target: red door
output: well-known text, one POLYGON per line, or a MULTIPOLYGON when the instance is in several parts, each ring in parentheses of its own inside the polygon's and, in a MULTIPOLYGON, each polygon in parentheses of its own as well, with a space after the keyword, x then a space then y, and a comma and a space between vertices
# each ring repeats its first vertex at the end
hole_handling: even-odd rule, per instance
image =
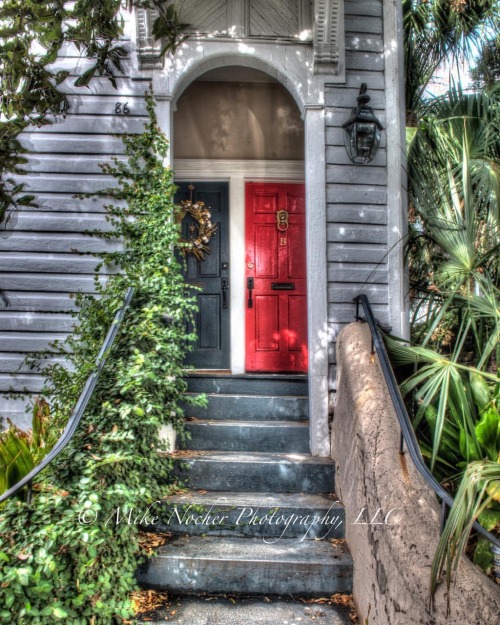
POLYGON ((307 372, 307 317, 304 184, 246 183, 246 370, 269 372, 307 372))

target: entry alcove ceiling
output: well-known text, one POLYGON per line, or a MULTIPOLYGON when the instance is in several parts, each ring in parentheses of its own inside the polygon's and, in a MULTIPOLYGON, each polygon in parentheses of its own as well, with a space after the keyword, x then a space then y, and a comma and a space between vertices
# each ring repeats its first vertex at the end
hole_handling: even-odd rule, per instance
POLYGON ((174 159, 270 160, 295 161, 304 161, 304 125, 295 102, 287 90, 276 80, 263 72, 249 68, 237 66, 230 66, 209 71, 188 86, 178 101, 174 115, 174 159))

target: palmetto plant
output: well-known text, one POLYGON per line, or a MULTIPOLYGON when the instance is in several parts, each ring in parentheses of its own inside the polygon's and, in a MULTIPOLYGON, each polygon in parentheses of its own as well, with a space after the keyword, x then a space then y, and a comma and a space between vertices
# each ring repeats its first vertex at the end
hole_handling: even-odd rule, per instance
POLYGON ((50 428, 51 422, 49 404, 43 399, 37 398, 33 407, 32 422, 32 429, 27 432, 23 431, 10 422, 7 430, 0 433, 0 495, 13 486, 31 471, 43 458, 50 450, 53 444, 50 428))
POLYGON ((407 112, 407 125, 411 127, 416 125, 422 114, 422 108, 425 108, 426 92, 431 80, 442 63, 455 61, 464 56, 471 56, 471 52, 481 44, 484 39, 484 33, 489 29, 493 32, 498 29, 499 9, 497 0, 403 0, 403 23, 404 35, 406 104, 407 112))
MULTIPOLYGON (((498 198, 500 178, 500 91, 466 94, 453 84, 446 96, 420 102, 419 119, 407 130, 410 215, 407 255, 409 260, 412 307, 412 345, 388 337, 387 344, 394 365, 403 365, 410 374, 400 386, 413 407, 414 424, 423 454, 437 478, 454 490, 456 497, 437 550, 432 570, 432 593, 445 570, 448 585, 459 563, 475 519, 491 532, 500 528, 499 478, 500 474, 500 379, 496 370, 500 357, 500 280, 499 261, 500 231, 498 198)), ((475 557, 486 569, 491 562, 491 554, 480 540, 475 557)))

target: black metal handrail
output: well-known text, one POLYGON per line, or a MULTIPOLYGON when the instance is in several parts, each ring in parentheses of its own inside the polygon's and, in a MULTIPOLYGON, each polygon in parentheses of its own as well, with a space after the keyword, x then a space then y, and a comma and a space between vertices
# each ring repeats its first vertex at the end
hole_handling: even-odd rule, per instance
MULTIPOLYGON (((356 304, 356 319, 360 321, 366 321, 370 329, 372 340, 372 353, 376 352, 401 429, 402 441, 400 452, 403 453, 403 439, 410 456, 415 466, 426 482, 431 487, 441 500, 441 531, 444 526, 446 506, 452 507, 454 499, 446 489, 436 480, 423 459, 412 423, 401 394, 378 325, 373 313, 368 297, 364 294, 360 294, 353 300, 356 304), (359 306, 361 302, 365 317, 359 317, 359 306)), ((473 526, 475 530, 491 543, 494 547, 493 553, 497 556, 500 552, 500 540, 485 529, 476 521, 473 526)))
POLYGON ((33 479, 51 462, 59 455, 73 437, 97 384, 108 354, 113 344, 122 322, 126 311, 134 295, 134 288, 130 287, 126 293, 123 304, 117 312, 110 327, 95 361, 95 368, 89 376, 72 412, 65 428, 55 445, 37 466, 32 469, 29 473, 7 491, 0 496, 0 504, 17 493, 26 486, 28 487, 28 502, 31 498, 31 487, 33 479))

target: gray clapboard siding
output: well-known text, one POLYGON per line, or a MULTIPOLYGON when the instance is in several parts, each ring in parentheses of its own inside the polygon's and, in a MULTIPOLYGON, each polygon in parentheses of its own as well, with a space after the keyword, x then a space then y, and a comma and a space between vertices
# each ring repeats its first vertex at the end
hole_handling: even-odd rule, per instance
POLYGON ((383 72, 384 64, 383 53, 368 52, 346 51, 346 66, 347 70, 368 70, 379 69, 383 72))
POLYGON ((92 253, 100 254, 99 253, 116 251, 120 249, 121 245, 119 241, 115 240, 106 240, 95 237, 75 234, 67 234, 58 232, 50 233, 38 233, 28 234, 20 232, 0 232, 0 251, 53 252, 62 252, 69 253, 73 252, 92 253))
POLYGON ((21 373, 32 374, 41 373, 40 369, 51 364, 60 364, 66 366, 67 362, 64 356, 60 356, 51 354, 39 360, 35 363, 31 362, 27 362, 27 356, 25 353, 7 352, 0 352, 0 369, 2 373, 21 373))
POLYGON ((338 165, 334 168, 327 170, 327 183, 355 184, 362 177, 364 183, 381 186, 386 186, 387 182, 387 171, 385 167, 379 167, 373 166, 368 169, 363 169, 363 166, 357 165, 338 165))
POLYGON ((344 5, 344 13, 348 16, 362 16, 382 17, 382 2, 371 0, 369 3, 365 0, 345 0, 344 5))
MULTIPOLYGON (((115 155, 123 155, 124 147, 120 138, 112 135, 142 132, 147 116, 143 97, 149 86, 149 81, 131 81, 126 75, 117 78, 119 89, 115 89, 106 78, 95 78, 87 88, 74 87, 75 77, 68 78, 60 88, 68 96, 69 112, 66 117, 58 117, 51 126, 33 127, 21 137, 22 145, 32 152, 26 167, 28 174, 18 178, 27 191, 35 194, 37 207, 25 207, 12 211, 0 234, 0 284, 9 306, 0 305, 0 390, 18 390, 39 391, 44 378, 23 361, 26 354, 54 349, 49 346, 54 340, 65 341, 76 320, 69 313, 75 310, 75 299, 68 295, 73 292, 93 293, 95 289, 93 271, 99 259, 88 254, 121 249, 119 240, 107 241, 83 234, 94 229, 110 230, 110 225, 104 218, 104 204, 111 203, 110 197, 76 199, 74 193, 101 191, 116 184, 115 178, 102 173, 99 164, 115 155), (129 115, 121 114, 126 103, 129 115)), ((64 55, 53 65, 53 69, 65 69, 80 74, 93 62, 81 58, 73 46, 64 46, 64 55)), ((1 397, 2 413, 18 418, 24 411, 25 400, 14 402, 1 397)), ((63 356, 50 357, 49 362, 63 362, 63 356)), ((128 60, 123 64, 127 73, 131 65, 128 60)), ((114 272, 110 266, 104 272, 114 272)), ((123 201, 112 202, 123 206, 123 201)))
MULTIPOLYGON (((28 291, 37 291, 41 292, 48 291, 75 293, 80 292, 92 293, 96 292, 93 275, 79 275, 46 274, 18 273, 13 274, 7 273, 0 273, 0 284, 2 288, 7 290, 28 291)), ((100 278, 100 282, 104 282, 104 278, 100 278)))
MULTIPOLYGON (((104 205, 111 203, 111 199, 107 196, 78 198, 71 194, 55 193, 37 193, 34 208, 24 206, 19 208, 19 212, 15 210, 11 213, 20 212, 28 212, 41 210, 47 212, 57 212, 80 213, 84 212, 91 213, 105 213, 104 205)), ((117 200, 113 199, 112 204, 118 206, 124 206, 125 200, 117 200)))
POLYGON ((363 35, 350 33, 346 36, 345 41, 346 42, 345 49, 348 51, 358 51, 377 52, 381 53, 384 49, 384 45, 382 37, 375 35, 363 35))
POLYGON ((9 304, 8 308, 15 311, 47 312, 70 311, 76 310, 76 306, 74 298, 67 293, 28 292, 2 291, 9 304))
POLYGON ((75 87, 74 84, 78 77, 69 77, 59 86, 59 90, 63 93, 67 94, 94 95, 103 95, 116 96, 118 93, 121 96, 142 96, 149 91, 150 79, 140 80, 130 80, 130 78, 116 75, 116 90, 107 78, 103 77, 94 77, 87 87, 75 87))
POLYGON ((385 207, 369 205, 330 204, 327 207, 327 218, 328 222, 343 223, 355 223, 362 224, 387 225, 387 211, 385 207))
MULTIPOLYGON (((8 267, 10 272, 57 273, 84 274, 92 274, 99 261, 96 257, 83 256, 75 254, 52 254, 8 252, 0 252, 0 267, 8 267)), ((103 267, 101 273, 108 274, 115 273, 116 269, 114 266, 108 265, 103 267)))
POLYGON ((381 0, 345 0, 346 85, 329 85, 325 92, 326 116, 327 239, 328 275, 328 328, 331 341, 329 352, 329 386, 334 389, 335 373, 335 342, 337 334, 345 324, 353 321, 355 313, 353 298, 361 292, 367 293, 378 317, 387 320, 388 316, 387 210, 387 167, 386 132, 382 133, 381 147, 375 159, 369 165, 359 166, 351 164, 345 151, 342 125, 348 118, 357 98, 361 84, 366 82, 371 100, 370 104, 384 127, 386 128, 383 25, 383 10, 381 0))
POLYGON ((334 243, 344 243, 348 242, 353 243, 368 243, 383 244, 387 243, 387 227, 381 226, 362 224, 339 224, 331 223, 327 225, 327 241, 334 243))
POLYGON ((4 332, 0 333, 0 344, 2 347, 2 351, 7 352, 9 351, 19 353, 19 352, 28 353, 48 351, 61 351, 50 345, 55 341, 62 343, 66 340, 68 333, 54 332, 50 333, 40 332, 4 332))
POLYGON ((374 244, 347 243, 336 243, 327 243, 327 257, 330 262, 337 262, 352 263, 353 265, 358 262, 363 263, 371 263, 378 264, 387 262, 387 246, 374 244))
POLYGON ((364 266, 361 264, 354 266, 350 263, 330 263, 328 267, 328 282, 339 282, 357 284, 388 284, 388 274, 387 269, 381 269, 371 266, 364 266))
POLYGON ((63 133, 80 134, 121 134, 140 133, 143 131, 146 118, 132 115, 124 116, 76 115, 69 115, 65 118, 59 118, 55 119, 53 124, 36 128, 32 128, 30 132, 41 134, 63 133))
POLYGON ((75 94, 68 95, 69 113, 81 115, 105 115, 122 116, 126 118, 129 116, 140 116, 147 117, 147 113, 146 102, 143 95, 137 96, 131 96, 121 95, 118 91, 115 96, 75 94), (128 113, 123 113, 123 109, 125 105, 128 109, 128 113), (117 110, 118 102, 122 106, 117 110))
MULTIPOLYGON (((95 65, 95 60, 89 59, 82 57, 69 57, 67 58, 61 57, 49 66, 53 72, 66 71, 72 76, 80 76, 94 65, 95 65)), ((115 70, 116 76, 128 77, 133 69, 133 67, 130 58, 125 57, 120 61, 122 71, 115 70)))
POLYGON ((359 91, 359 89, 362 83, 367 83, 369 89, 385 89, 385 81, 384 74, 380 71, 354 71, 350 70, 346 75, 346 79, 345 86, 348 88, 354 88, 359 91))
POLYGON ((346 15, 345 20, 345 29, 346 33, 361 33, 379 35, 383 34, 383 23, 382 19, 370 17, 363 17, 356 15, 346 15))
POLYGON ((347 184, 346 185, 338 184, 329 184, 327 188, 327 203, 333 202, 354 204, 358 203, 363 204, 368 204, 368 203, 385 205, 387 201, 387 194, 385 188, 371 185, 359 184, 355 186, 347 184))
POLYGON ((79 193, 94 193, 103 191, 113 186, 117 186, 113 177, 105 175, 95 176, 87 176, 83 175, 79 177, 74 175, 56 174, 29 174, 24 176, 19 176, 13 177, 20 183, 24 183, 26 191, 37 193, 38 192, 55 192, 66 193, 70 192, 79 193))
MULTIPOLYGON (((40 332, 71 332, 76 322, 75 318, 67 314, 51 313, 8 312, 0 310, 0 331, 33 331, 33 328, 40 332)), ((0 369, 3 369, 1 362, 0 369)))
MULTIPOLYGON (((353 107, 355 107, 357 102, 357 98, 359 94, 359 88, 353 87, 351 88, 339 87, 328 89, 328 107, 344 108, 348 111, 353 107)), ((369 88, 370 102, 370 106, 383 112, 385 108, 385 91, 380 89, 369 88)))
POLYGON ((365 293, 373 304, 387 304, 388 298, 388 289, 386 285, 373 285, 349 284, 333 282, 328 284, 329 307, 330 313, 329 318, 333 322, 336 320, 335 315, 335 303, 348 303, 353 301, 355 297, 361 293, 365 293))
MULTIPOLYGON (((343 145, 336 146, 326 145, 326 160, 327 164, 342 165, 352 165, 352 161, 350 160, 343 145)), ((380 148, 372 162, 372 167, 385 167, 387 163, 387 152, 385 148, 380 148)))
POLYGON ((96 229, 111 232, 112 227, 102 214, 97 213, 49 212, 32 211, 28 213, 17 211, 11 213, 9 219, 9 226, 20 232, 58 232, 79 233, 96 229))
MULTIPOLYGON (((75 174, 80 175, 85 174, 104 175, 100 164, 111 163, 111 159, 103 155, 96 156, 88 154, 84 155, 78 154, 66 154, 63 158, 59 155, 55 156, 51 154, 28 154, 28 163, 23 167, 27 171, 41 173, 52 173, 75 174)), ((121 161, 125 160, 123 156, 119 156, 121 161)))
POLYGON ((20 140, 22 145, 29 150, 37 154, 43 153, 54 154, 66 154, 68 153, 80 155, 97 154, 101 159, 105 156, 120 155, 124 153, 124 147, 122 139, 105 134, 96 134, 87 136, 81 135, 77 137, 61 133, 46 134, 32 133, 27 132, 21 135, 20 140))
MULTIPOLYGON (((355 302, 350 302, 348 303, 337 303, 335 307, 335 318, 337 323, 342 323, 346 324, 355 321, 356 307, 355 302)), ((384 304, 373 304, 372 309, 376 318, 380 321, 384 323, 388 321, 387 306, 384 304)))

